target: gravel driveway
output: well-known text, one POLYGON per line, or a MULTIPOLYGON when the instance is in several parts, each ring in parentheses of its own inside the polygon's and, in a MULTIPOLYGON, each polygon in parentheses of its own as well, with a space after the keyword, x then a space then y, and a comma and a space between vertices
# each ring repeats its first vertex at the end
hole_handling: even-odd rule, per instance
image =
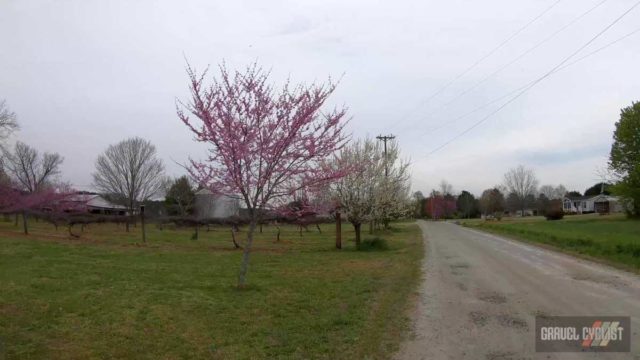
POLYGON ((418 221, 424 235, 427 254, 424 265, 424 279, 415 315, 414 333, 411 339, 404 343, 396 357, 402 359, 640 359, 640 277, 636 275, 548 250, 461 227, 451 223, 418 221), (536 315, 587 315, 591 316, 622 315, 632 317, 632 353, 536 353, 534 345, 535 337, 534 319, 536 315))

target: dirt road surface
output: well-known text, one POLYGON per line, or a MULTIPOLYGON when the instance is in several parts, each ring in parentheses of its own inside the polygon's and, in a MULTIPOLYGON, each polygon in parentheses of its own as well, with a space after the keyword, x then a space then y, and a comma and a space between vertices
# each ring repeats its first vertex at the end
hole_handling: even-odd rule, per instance
POLYGON ((424 235, 427 254, 423 267, 424 277, 415 314, 413 336, 401 346, 397 359, 485 359, 489 360, 524 359, 627 359, 640 360, 640 277, 605 266, 548 250, 465 228, 451 223, 418 221, 424 235), (577 315, 601 316, 620 315, 632 317, 631 353, 535 353, 535 320, 536 315, 548 316, 577 315))

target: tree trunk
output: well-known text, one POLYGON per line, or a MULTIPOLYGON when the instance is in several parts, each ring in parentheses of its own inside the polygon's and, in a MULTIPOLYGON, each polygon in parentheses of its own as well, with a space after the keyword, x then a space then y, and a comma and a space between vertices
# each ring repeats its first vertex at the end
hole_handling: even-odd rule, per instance
POLYGON ((28 216, 26 211, 23 211, 22 214, 23 222, 23 226, 24 234, 27 235, 28 235, 28 226, 27 222, 28 216))
POLYGON ((231 231, 232 241, 235 249, 237 249, 241 248, 239 244, 237 242, 235 236, 236 230, 235 226, 232 226, 231 231))
POLYGON ((356 247, 359 247, 361 242, 361 224, 359 223, 357 224, 353 224, 355 232, 355 237, 356 247))
POLYGON ((276 225, 277 229, 277 240, 279 243, 280 239, 281 230, 279 226, 280 225, 276 225))
POLYGON ((144 209, 145 208, 141 207, 140 216, 141 225, 142 235, 143 242, 146 243, 146 237, 145 218, 144 209))
POLYGON ((247 235, 247 240, 244 247, 240 270, 238 278, 238 288, 244 288, 246 285, 246 279, 250 257, 251 248, 252 246, 254 233, 257 225, 257 222, 255 218, 252 218, 250 224, 249 229, 247 235))

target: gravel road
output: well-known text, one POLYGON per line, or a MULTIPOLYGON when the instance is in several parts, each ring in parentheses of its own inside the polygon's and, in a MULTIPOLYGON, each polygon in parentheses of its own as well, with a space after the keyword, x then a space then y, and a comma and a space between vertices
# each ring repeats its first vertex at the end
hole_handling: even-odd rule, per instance
POLYGON ((451 223, 418 221, 424 235, 427 254, 423 267, 424 279, 415 313, 413 336, 401 346, 397 359, 620 359, 640 360, 640 277, 605 266, 548 250, 465 228, 451 223), (632 353, 535 353, 535 315, 587 315, 592 316, 623 315, 632 317, 632 353))

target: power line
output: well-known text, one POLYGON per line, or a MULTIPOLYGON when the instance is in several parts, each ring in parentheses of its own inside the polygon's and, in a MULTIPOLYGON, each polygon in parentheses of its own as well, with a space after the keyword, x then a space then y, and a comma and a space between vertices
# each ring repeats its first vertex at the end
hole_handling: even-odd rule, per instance
POLYGON ((593 51, 567 64, 558 69, 558 71, 562 70, 574 64, 607 48, 639 32, 640 32, 640 28, 637 28, 629 33, 593 51))
POLYGON ((470 66, 462 72, 457 75, 436 91, 407 112, 395 123, 397 124, 403 121, 411 115, 418 109, 440 94, 455 82, 471 71, 481 63, 507 44, 552 9, 563 0, 556 0, 553 4, 545 9, 540 13, 495 47, 486 54, 477 60, 470 66))
MULTIPOLYGON (((422 133, 418 136, 422 136, 436 131, 448 125, 450 125, 497 102, 514 94, 535 82, 534 80, 526 84, 503 95, 477 107, 470 111, 450 121, 441 123, 434 128, 429 129, 425 132, 422 133)), ((611 46, 639 32, 640 32, 640 28, 638 28, 617 39, 593 51, 592 51, 581 57, 564 65, 556 70, 554 74, 563 70, 589 57, 594 55, 611 46)))
POLYGON ((570 55, 563 60, 548 72, 532 82, 505 103, 489 114, 478 121, 443 144, 437 147, 428 153, 427 156, 431 155, 464 135, 483 123, 488 119, 500 111, 508 105, 517 99, 533 87, 560 69, 563 65, 602 35, 638 6, 640 4, 640 0, 632 6, 594 36, 570 55))
POLYGON ((510 61, 488 75, 468 88, 459 93, 450 100, 429 113, 426 117, 421 120, 422 121, 426 120, 446 107, 478 87, 502 71, 520 60, 533 51, 552 39, 571 26, 608 1, 609 0, 603 0, 573 19, 550 35, 534 45, 510 61))

